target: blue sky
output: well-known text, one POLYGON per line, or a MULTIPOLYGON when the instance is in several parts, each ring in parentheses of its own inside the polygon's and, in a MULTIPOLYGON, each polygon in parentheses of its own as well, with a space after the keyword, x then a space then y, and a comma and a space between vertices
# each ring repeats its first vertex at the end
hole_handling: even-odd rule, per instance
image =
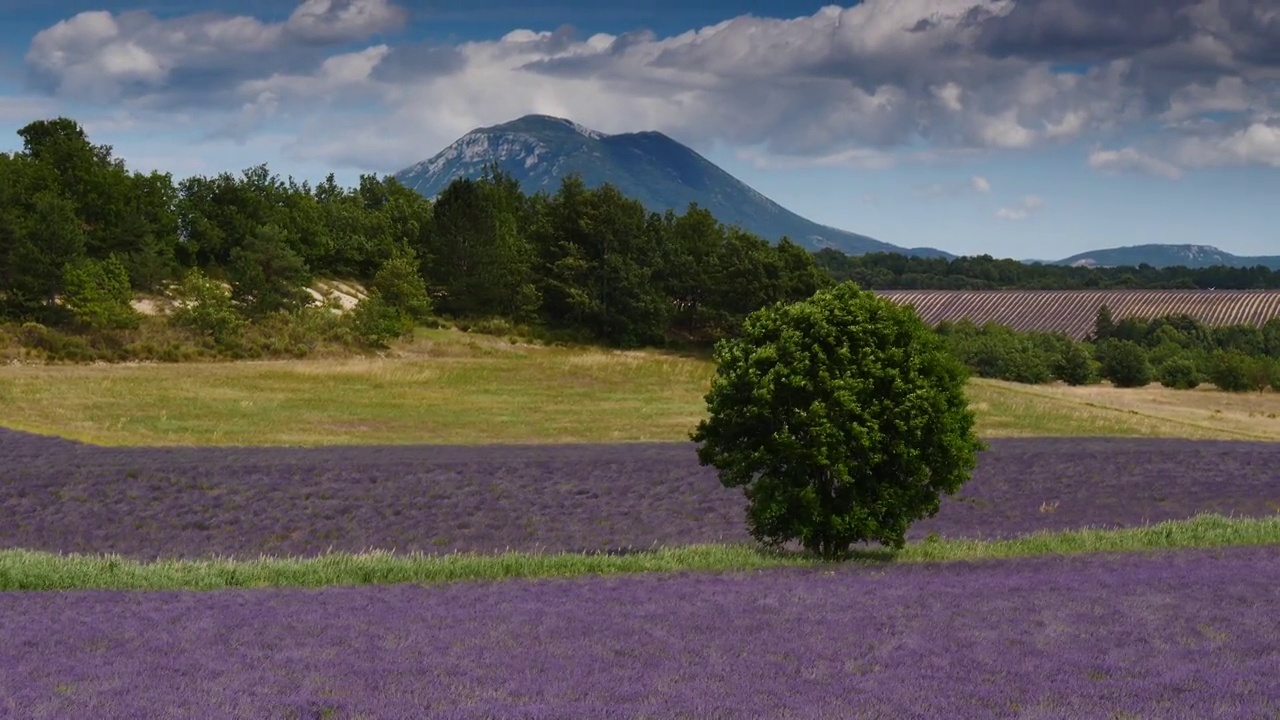
POLYGON ((390 173, 433 155, 469 130, 535 112, 563 116, 606 133, 658 129, 693 147, 758 190, 807 218, 904 246, 934 246, 954 253, 1055 259, 1092 249, 1150 242, 1209 244, 1239 254, 1280 254, 1280 8, 1275 0, 872 0, 844 7, 782 0, 552 0, 540 3, 506 0, 303 0, 126 1, 80 0, 6 0, 0 35, 0 150, 18 149, 17 129, 35 119, 67 114, 136 169, 170 171, 178 178, 267 164, 277 173, 318 181, 330 172, 349 185, 363 172, 390 173))

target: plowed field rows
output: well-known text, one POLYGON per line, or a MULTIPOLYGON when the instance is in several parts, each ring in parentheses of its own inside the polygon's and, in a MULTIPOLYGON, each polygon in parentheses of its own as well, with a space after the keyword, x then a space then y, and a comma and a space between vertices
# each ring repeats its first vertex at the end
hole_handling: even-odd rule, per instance
POLYGON ((1250 324, 1260 326, 1270 319, 1280 316, 1280 290, 1134 290, 1110 289, 1105 290, 1010 290, 980 291, 926 290, 879 290, 878 294, 901 304, 912 305, 923 320, 931 325, 944 321, 970 320, 977 324, 993 322, 1022 331, 1062 332, 1075 339, 1082 339, 1092 330, 1099 307, 1106 304, 1115 318, 1138 317, 1147 319, 1175 313, 1186 314, 1208 325, 1250 324))

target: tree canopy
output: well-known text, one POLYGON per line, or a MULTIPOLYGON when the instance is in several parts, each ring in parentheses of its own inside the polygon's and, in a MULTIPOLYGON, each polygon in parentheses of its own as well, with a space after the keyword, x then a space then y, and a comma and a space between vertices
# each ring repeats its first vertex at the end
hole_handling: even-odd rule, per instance
POLYGON ((707 400, 709 415, 692 434, 702 464, 715 466, 725 487, 743 487, 749 503, 748 526, 754 538, 771 546, 797 539, 808 550, 831 560, 845 555, 852 544, 869 540, 901 548, 910 523, 937 513, 941 495, 956 492, 969 477, 981 447, 964 391, 967 372, 941 339, 912 311, 846 282, 798 303, 774 305, 749 314, 738 336, 720 341, 714 351, 717 368, 707 400))

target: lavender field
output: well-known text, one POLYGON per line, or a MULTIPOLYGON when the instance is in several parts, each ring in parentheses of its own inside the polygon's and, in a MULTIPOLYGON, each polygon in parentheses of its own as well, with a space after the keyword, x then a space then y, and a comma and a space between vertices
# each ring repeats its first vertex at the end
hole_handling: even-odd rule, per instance
POLYGON ((67 720, 104 717, 191 718, 834 718, 1273 718, 1280 710, 1279 554, 1269 547, 1210 551, 1041 558, 991 562, 714 575, 676 574, 564 580, 351 588, 198 592, 0 593, 0 716, 67 720))
MULTIPOLYGON (((105 448, 0 429, 0 548, 119 554, 136 558, 281 555, 310 556, 332 550, 357 552, 374 548, 432 553, 516 550, 541 551, 611 550, 746 540, 741 491, 722 488, 713 470, 698 465, 692 444, 656 444, 474 447, 424 446, 292 448, 105 448)), ((1280 444, 1216 441, 1045 438, 992 440, 972 479, 957 496, 946 498, 938 517, 915 524, 909 536, 1004 537, 1035 531, 1136 525, 1209 512, 1250 516, 1273 515, 1280 505, 1280 444)))

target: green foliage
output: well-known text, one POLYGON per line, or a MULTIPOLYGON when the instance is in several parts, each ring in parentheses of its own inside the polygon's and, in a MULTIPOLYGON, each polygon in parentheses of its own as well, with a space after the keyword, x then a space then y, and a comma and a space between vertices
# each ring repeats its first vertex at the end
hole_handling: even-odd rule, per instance
POLYGON ((117 257, 113 255, 104 261, 82 258, 66 265, 64 269, 64 290, 63 303, 77 321, 94 330, 137 328, 141 316, 132 306, 132 291, 127 270, 117 257))
POLYGON ((832 248, 815 252, 815 263, 837 281, 852 280, 869 289, 952 289, 956 290, 1041 289, 1049 290, 1130 288, 1137 289, 1273 289, 1280 288, 1280 272, 1265 266, 1241 267, 1218 266, 1201 268, 1173 267, 1098 267, 1027 264, 1011 259, 997 259, 987 255, 952 258, 907 257, 899 253, 878 252, 850 256, 832 248))
POLYGON ((1149 325, 1144 319, 1132 317, 1125 317, 1115 324, 1109 335, 1109 338, 1123 340, 1141 345, 1145 344, 1149 334, 1149 325))
MULTIPOLYGON (((864 288, 1280 287, 1280 273, 1263 268, 1096 268, 1030 265, 982 256, 947 260, 878 253, 850 257, 832 250, 810 253, 786 238, 762 238, 722 223, 698 206, 657 214, 608 185, 589 189, 579 177, 568 176, 554 193, 524 194, 513 177, 491 166, 480 179, 455 181, 434 204, 392 178, 362 175, 356 188, 340 188, 331 176, 315 187, 275 176, 262 164, 241 171, 175 181, 169 174, 128 172, 109 146, 92 144, 78 122, 58 118, 31 123, 19 130, 23 150, 0 155, 0 316, 9 321, 38 321, 51 332, 132 333, 135 320, 126 312, 113 316, 100 301, 119 296, 118 265, 123 267, 133 290, 154 291, 193 270, 232 281, 232 298, 251 323, 225 313, 180 313, 176 321, 227 353, 293 353, 311 341, 278 346, 258 329, 286 324, 292 333, 384 339, 438 311, 461 323, 507 322, 539 335, 615 345, 701 346, 738 332, 748 314, 773 304, 807 299, 836 280, 855 279, 864 288), (310 302, 305 288, 312 275, 360 279, 381 299, 362 308, 360 318, 330 327, 331 315, 299 315, 310 302), (111 263, 110 277, 95 274, 94 263, 111 263)), ((1023 382, 1092 382, 1101 367, 1088 359, 1089 349, 1060 336, 961 325, 943 333, 954 352, 980 376, 1023 382)), ((1260 328, 1244 325, 1212 329, 1183 314, 1151 319, 1114 317, 1102 306, 1094 333, 1102 340, 1126 340, 1144 348, 1153 368, 1187 352, 1204 370, 1213 352, 1236 351, 1252 357, 1280 358, 1280 318, 1260 328)), ((136 341, 88 337, 87 344, 109 354, 136 341)), ((1254 365, 1253 386, 1270 376, 1267 366, 1254 365)), ((155 351, 174 355, 165 340, 155 351)))
POLYGON ((1156 369, 1156 378, 1163 387, 1184 390, 1194 389, 1200 385, 1203 379, 1199 366, 1191 356, 1183 354, 1168 358, 1158 365, 1156 369))
POLYGON ((847 283, 791 305, 777 304, 748 315, 740 336, 716 344, 717 371, 707 398, 709 415, 692 433, 701 463, 715 466, 725 487, 743 487, 749 502, 749 530, 756 539, 773 547, 797 538, 807 550, 829 559, 845 556, 853 543, 870 541, 901 548, 910 523, 937 513, 941 494, 954 494, 969 477, 981 445, 973 431, 974 419, 965 395, 966 370, 910 308, 901 307, 847 283))
POLYGON ((231 264, 228 271, 233 299, 244 308, 248 315, 260 317, 274 312, 299 310, 309 302, 310 297, 305 288, 311 276, 301 256, 290 247, 288 237, 280 227, 270 224, 258 228, 243 245, 233 248, 231 252, 231 264))
POLYGON ((34 195, 19 201, 26 212, 10 215, 7 241, 0 249, 4 256, 3 281, 4 300, 8 316, 19 319, 58 320, 53 304, 55 297, 63 291, 65 266, 84 256, 85 236, 73 204, 53 190, 37 190, 34 195))
POLYGON ((1152 369, 1144 349, 1132 340, 1110 339, 1099 344, 1097 352, 1101 376, 1117 387, 1125 388, 1144 387, 1152 381, 1152 369))
POLYGON ((237 345, 246 324, 244 319, 237 311, 227 288, 220 283, 207 277, 199 269, 191 269, 186 275, 174 293, 179 304, 172 314, 172 320, 176 325, 190 329, 199 335, 208 338, 218 347, 233 347, 237 345))
POLYGON ((351 314, 350 320, 354 334, 361 343, 373 347, 386 347, 389 342, 412 332, 414 325, 402 312, 385 300, 381 295, 373 294, 359 302, 351 314))
POLYGON ((375 347, 385 347, 389 341, 411 334, 414 327, 430 318, 433 307, 425 285, 417 270, 418 264, 412 250, 397 253, 383 265, 374 278, 369 296, 358 303, 351 316, 351 325, 357 339, 363 344, 375 347))
POLYGON ((414 324, 427 320, 432 315, 432 303, 427 291, 426 284, 418 272, 418 261, 412 250, 398 251, 384 263, 374 278, 370 291, 378 296, 380 300, 410 322, 414 324))
POLYGON ((968 321, 940 327, 939 332, 947 339, 951 351, 979 377, 1031 384, 1047 383, 1054 378, 1052 367, 1058 353, 1057 340, 1037 334, 1019 333, 1009 328, 990 323, 979 328, 968 321))
POLYGON ((1272 385, 1277 375, 1275 361, 1265 356, 1251 356, 1240 350, 1217 351, 1210 357, 1207 374, 1208 380, 1221 390, 1229 392, 1246 392, 1252 390, 1261 391, 1272 385))
POLYGON ((545 270, 542 277, 543 316, 548 325, 556 329, 581 328, 594 338, 616 346, 631 347, 661 343, 671 315, 671 305, 662 289, 655 281, 662 254, 645 211, 638 201, 625 198, 610 184, 589 191, 577 176, 570 176, 547 203, 545 215, 535 232, 545 270))
POLYGON ((535 284, 537 252, 528 235, 533 220, 527 200, 520 192, 518 183, 493 168, 480 180, 460 179, 446 187, 434 205, 431 238, 434 260, 427 269, 433 283, 443 289, 440 310, 454 317, 501 315, 520 320, 536 315, 539 297, 535 284))
POLYGON ((1056 358, 1054 358, 1052 370, 1055 378, 1071 386, 1079 386, 1095 383, 1099 378, 1099 365, 1093 357, 1088 346, 1081 343, 1067 341, 1062 345, 1056 358))

